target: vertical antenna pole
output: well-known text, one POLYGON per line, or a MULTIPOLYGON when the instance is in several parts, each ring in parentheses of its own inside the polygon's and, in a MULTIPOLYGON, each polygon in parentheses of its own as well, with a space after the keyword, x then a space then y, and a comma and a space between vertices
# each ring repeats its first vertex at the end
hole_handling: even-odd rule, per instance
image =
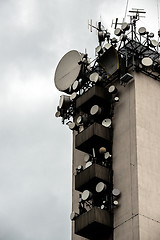
POLYGON ((92 33, 92 18, 90 21, 90 30, 92 33))
MULTIPOLYGON (((127 0, 125 12, 124 19, 123 17, 123 22, 125 22, 127 13, 129 0, 127 0)), ((157 1, 158 1, 159 0, 157 0, 157 1)))

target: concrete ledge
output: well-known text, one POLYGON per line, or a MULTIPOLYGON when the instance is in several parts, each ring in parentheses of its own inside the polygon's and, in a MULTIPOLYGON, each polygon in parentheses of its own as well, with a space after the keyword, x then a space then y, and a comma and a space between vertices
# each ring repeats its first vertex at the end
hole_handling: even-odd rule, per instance
POLYGON ((79 216, 75 221, 75 232, 76 234, 89 239, 97 240, 104 239, 104 235, 106 240, 109 238, 112 233, 112 218, 110 214, 105 210, 101 210, 101 209, 97 207, 93 207, 91 210, 79 216))

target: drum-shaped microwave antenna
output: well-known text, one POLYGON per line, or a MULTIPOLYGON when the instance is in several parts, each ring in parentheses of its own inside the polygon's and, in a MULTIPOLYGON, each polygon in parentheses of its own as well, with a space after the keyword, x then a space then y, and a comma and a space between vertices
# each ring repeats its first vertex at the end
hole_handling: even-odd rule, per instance
POLYGON ((91 109, 90 110, 90 114, 93 115, 100 115, 102 111, 102 109, 97 105, 93 105, 91 109))
POLYGON ((68 93, 70 93, 70 88, 71 86, 75 81, 79 75, 81 70, 81 66, 80 62, 82 58, 82 54, 75 50, 71 50, 63 56, 61 60, 59 62, 55 72, 54 80, 56 88, 61 91, 68 93))
POLYGON ((116 28, 114 32, 114 33, 116 36, 120 36, 122 32, 123 31, 119 28, 116 28))
POLYGON ((116 50, 112 45, 108 50, 106 49, 105 53, 97 60, 99 64, 103 67, 107 74, 107 77, 111 76, 113 74, 119 69, 119 61, 118 54, 116 50))
POLYGON ((128 23, 124 22, 123 21, 121 28, 123 31, 128 31, 130 29, 130 25, 128 23))
POLYGON ((78 95, 76 92, 73 92, 70 97, 71 102, 72 101, 76 99, 78 95))
POLYGON ((99 193, 100 193, 106 190, 107 188, 106 184, 102 183, 104 182, 99 182, 96 186, 96 192, 99 193))
POLYGON ((121 194, 119 189, 113 189, 112 191, 112 195, 117 198, 121 195, 119 194, 121 194))
POLYGON ((92 197, 92 193, 88 190, 84 190, 82 193, 82 199, 83 201, 90 200, 92 197))
POLYGON ((151 40, 151 47, 157 47, 159 43, 157 43, 159 42, 155 40, 151 40))
POLYGON ((59 105, 60 110, 62 108, 63 109, 67 109, 69 107, 70 103, 70 96, 64 95, 62 95, 60 96, 59 105))
POLYGON ((146 33, 146 28, 144 27, 140 27, 138 30, 139 34, 141 35, 145 35, 146 33))
POLYGON ((99 81, 101 81, 101 78, 97 72, 95 72, 91 74, 89 78, 90 80, 91 81, 97 83, 99 81))
POLYGON ((118 92, 117 88, 113 85, 112 85, 108 88, 108 92, 112 94, 116 94, 118 92))

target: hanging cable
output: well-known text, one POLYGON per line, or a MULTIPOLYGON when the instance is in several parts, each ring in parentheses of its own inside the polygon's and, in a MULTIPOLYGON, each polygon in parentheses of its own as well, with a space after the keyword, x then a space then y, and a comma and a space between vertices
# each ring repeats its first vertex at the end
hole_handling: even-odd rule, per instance
MULTIPOLYGON (((126 4, 125 15, 123 21, 124 22, 125 22, 127 13, 129 0, 127 0, 126 4)), ((157 1, 158 1, 159 0, 157 0, 157 1)))

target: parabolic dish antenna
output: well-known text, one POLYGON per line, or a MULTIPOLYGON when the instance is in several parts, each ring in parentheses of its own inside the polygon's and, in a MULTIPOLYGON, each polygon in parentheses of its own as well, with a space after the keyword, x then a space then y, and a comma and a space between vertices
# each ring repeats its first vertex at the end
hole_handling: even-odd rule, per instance
POLYGON ((153 47, 157 47, 159 43, 157 43, 159 42, 155 40, 151 40, 151 46, 153 47))
POLYGON ((153 63, 153 60, 149 57, 144 57, 142 60, 142 65, 146 67, 151 67, 153 63))
POLYGON ((96 186, 96 192, 99 193, 104 191, 104 189, 105 191, 107 187, 103 182, 99 182, 96 186))
POLYGON ((140 27, 138 30, 139 34, 141 35, 145 35, 146 33, 146 28, 144 27, 140 27))
POLYGON ((80 74, 81 66, 82 65, 78 63, 81 61, 82 56, 79 52, 75 50, 72 50, 65 54, 59 62, 56 69, 55 74, 54 80, 56 88, 61 91, 68 93, 69 93, 69 89, 70 87, 75 81, 79 75, 80 74))

